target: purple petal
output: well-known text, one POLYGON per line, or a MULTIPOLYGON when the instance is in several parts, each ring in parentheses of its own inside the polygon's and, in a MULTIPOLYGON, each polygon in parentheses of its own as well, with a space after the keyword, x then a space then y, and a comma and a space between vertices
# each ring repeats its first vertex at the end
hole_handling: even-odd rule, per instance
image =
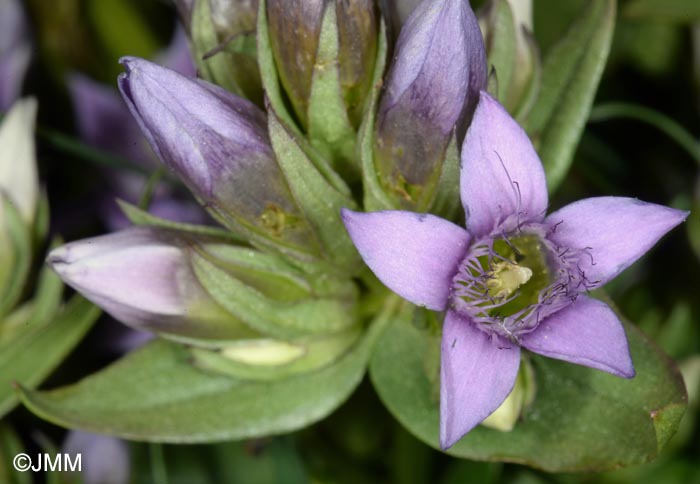
POLYGON ((467 218, 467 229, 475 237, 486 235, 502 222, 510 217, 517 223, 542 220, 548 204, 548 195, 543 167, 527 135, 499 103, 486 92, 482 92, 481 97, 462 149, 461 186, 461 196, 467 218))
POLYGON ((520 361, 520 348, 516 344, 508 342, 495 335, 490 336, 477 328, 468 320, 449 310, 444 323, 441 350, 440 440, 440 444, 443 449, 449 448, 499 407, 513 389, 518 372, 520 361))
POLYGON ((364 261, 383 283, 405 299, 432 310, 444 310, 447 304, 452 279, 456 272, 459 263, 467 250, 470 238, 467 232, 459 226, 433 215, 399 211, 390 211, 367 213, 362 213, 343 210, 342 214, 345 225, 352 239, 364 261))
POLYGON ((123 483, 130 482, 131 468, 130 450, 126 441, 110 436, 74 430, 69 432, 63 444, 62 452, 73 457, 77 455, 81 457, 80 482, 87 484, 112 483, 123 483))
POLYGON ((598 369, 625 378, 632 378, 635 374, 624 329, 618 318, 607 304, 580 294, 575 303, 544 320, 536 330, 521 339, 521 345, 529 350, 542 355, 598 369))
POLYGON ((545 222, 552 227, 552 233, 549 238, 563 248, 583 249, 589 254, 581 259, 580 266, 585 273, 587 279, 595 287, 601 286, 616 276, 649 250, 666 233, 685 220, 689 213, 663 206, 640 201, 636 199, 619 197, 598 197, 581 200, 566 206, 548 216, 545 222))

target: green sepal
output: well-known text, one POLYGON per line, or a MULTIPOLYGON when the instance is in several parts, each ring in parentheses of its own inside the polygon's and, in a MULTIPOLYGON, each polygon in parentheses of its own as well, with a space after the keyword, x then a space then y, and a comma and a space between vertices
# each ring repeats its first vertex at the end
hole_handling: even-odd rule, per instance
POLYGON ((297 269, 276 255, 268 254, 254 249, 226 244, 217 244, 207 243, 197 248, 205 258, 209 257, 220 267, 243 283, 274 300, 286 302, 300 300, 312 296, 312 287, 301 270, 297 269))
POLYGON ((324 13, 319 39, 319 44, 314 67, 307 114, 309 122, 308 134, 311 144, 332 161, 332 166, 347 178, 353 178, 356 172, 355 161, 355 131, 349 118, 341 89, 339 66, 339 37, 335 3, 330 2, 327 6, 324 13))
POLYGON ((226 266, 200 252, 193 252, 192 259, 193 268, 197 277, 204 288, 213 299, 231 314, 242 321, 251 328, 267 336, 277 339, 288 339, 315 334, 326 334, 343 331, 356 323, 355 298, 340 297, 336 298, 326 297, 314 297, 293 301, 279 301, 266 296, 261 292, 243 282, 226 270, 226 266))
POLYGON ((379 335, 394 315, 397 299, 392 296, 356 345, 333 364, 315 371, 288 378, 271 381, 242 380, 199 370, 192 365, 190 352, 186 348, 161 340, 152 342, 97 373, 75 384, 50 391, 40 392, 19 387, 20 397, 25 406, 39 416, 59 425, 141 441, 184 443, 210 442, 260 437, 294 431, 324 418, 346 400, 362 379, 368 359, 379 335))
POLYGON ((442 170, 437 185, 435 195, 430 208, 429 212, 439 215, 444 218, 452 220, 459 218, 463 220, 463 212, 461 204, 460 184, 461 168, 461 161, 456 134, 453 135, 447 147, 444 160, 442 164, 442 170))
POLYGON ((286 179, 291 192, 299 208, 315 230, 325 250, 324 258, 347 271, 355 271, 359 264, 358 255, 341 221, 340 212, 342 208, 356 209, 355 201, 346 193, 338 191, 314 165, 295 138, 283 125, 273 110, 268 109, 268 123, 271 142, 279 165, 286 179))
POLYGON ((372 81, 372 86, 368 96, 362 121, 358 133, 358 155, 361 164, 364 193, 363 207, 367 211, 378 211, 398 208, 398 204, 386 194, 381 185, 374 159, 374 139, 378 100, 381 90, 388 49, 386 26, 382 19, 380 26, 380 30, 378 38, 377 56, 372 81))
POLYGON ((542 71, 542 86, 537 102, 526 119, 525 128, 537 148, 546 173, 549 191, 553 193, 563 180, 570 166, 588 116, 610 50, 615 24, 616 0, 602 0, 586 4, 568 32, 548 53, 544 61, 542 71))
POLYGON ((516 28, 512 10, 508 2, 504 0, 495 0, 490 3, 487 13, 485 42, 488 55, 488 68, 489 72, 493 70, 497 73, 498 85, 497 91, 492 93, 510 111, 510 106, 506 103, 510 91, 514 70, 517 52, 516 28))
POLYGON ((525 36, 525 40, 529 53, 529 57, 532 62, 532 73, 527 84, 523 87, 513 111, 514 117, 522 126, 533 108, 536 102, 540 92, 542 81, 542 74, 543 66, 539 47, 533 35, 528 32, 525 36))
POLYGON ((254 33, 241 33, 224 42, 220 42, 211 19, 211 9, 208 0, 197 0, 194 5, 192 16, 191 30, 193 53, 201 77, 206 80, 218 85, 239 96, 244 97, 260 105, 262 104, 262 86, 256 58, 256 41, 254 33))
POLYGON ((0 254, 0 312, 0 319, 15 307, 21 297, 25 287, 31 266, 32 258, 32 234, 30 228, 25 223, 14 205, 6 198, 4 194, 0 193, 0 202, 3 206, 3 219, 0 228, 0 248, 5 249, 6 246, 8 251, 0 254))
MULTIPOLYGON (((531 354, 536 379, 536 397, 512 432, 503 432, 478 426, 446 452, 456 457, 478 460, 514 462, 553 472, 596 471, 639 464, 656 458, 669 438, 677 429, 687 401, 684 384, 676 366, 633 325, 624 322, 636 374, 633 379, 627 380, 597 370, 531 354)), ((406 318, 393 320, 378 342, 370 364, 370 377, 381 399, 392 414, 412 433, 430 446, 439 449, 439 397, 425 369, 436 367, 426 361, 439 357, 440 336, 411 324, 406 318)))
POLYGON ((135 225, 150 226, 176 230, 192 234, 212 237, 233 242, 245 242, 247 239, 236 233, 213 226, 201 225, 176 222, 161 218, 141 209, 134 205, 118 198, 116 201, 120 209, 130 222, 135 225))
MULTIPOLYGON (((21 331, 16 331, 11 339, 0 344, 0 415, 4 415, 17 404, 17 396, 13 391, 12 385, 16 383, 26 388, 34 388, 57 367, 88 331, 100 313, 100 309, 78 295, 74 296, 54 318, 45 322, 30 319, 31 324, 22 325, 21 331)), ((43 312, 39 311, 35 315, 43 312)))
POLYGON ((331 364, 347 353, 358 340, 361 334, 360 328, 356 327, 346 331, 321 338, 298 340, 282 343, 290 346, 290 350, 298 350, 288 352, 288 358, 266 364, 247 361, 243 358, 233 356, 243 355, 246 350, 252 353, 257 347, 276 343, 269 341, 242 341, 236 346, 215 351, 192 349, 193 362, 195 366, 204 370, 231 376, 245 380, 276 380, 303 373, 317 370, 331 364))

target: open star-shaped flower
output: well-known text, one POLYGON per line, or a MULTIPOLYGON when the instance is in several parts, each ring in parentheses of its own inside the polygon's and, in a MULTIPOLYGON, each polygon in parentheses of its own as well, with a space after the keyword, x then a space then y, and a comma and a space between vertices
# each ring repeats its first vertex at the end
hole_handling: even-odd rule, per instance
POLYGON ((546 216, 548 197, 543 167, 527 135, 494 98, 483 92, 462 149, 460 192, 466 216, 466 230, 434 215, 399 211, 360 213, 344 210, 343 217, 347 230, 365 262, 385 285, 407 300, 435 311, 447 311, 443 327, 441 356, 440 442, 447 449, 499 407, 513 388, 519 368, 521 347, 542 355, 584 365, 627 378, 635 375, 623 326, 608 305, 585 294, 611 280, 651 248, 663 235, 687 218, 687 212, 623 197, 598 197, 581 200, 546 216))

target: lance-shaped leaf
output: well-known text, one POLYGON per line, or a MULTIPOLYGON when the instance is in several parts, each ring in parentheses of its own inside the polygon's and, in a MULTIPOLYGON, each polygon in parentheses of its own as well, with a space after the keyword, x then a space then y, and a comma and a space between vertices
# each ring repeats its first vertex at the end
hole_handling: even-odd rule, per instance
POLYGON ((155 332, 175 339, 211 345, 240 338, 257 337, 257 333, 233 317, 212 299, 198 281, 190 264, 189 238, 177 232, 146 227, 137 227, 124 231, 71 243, 54 250, 49 254, 48 262, 64 281, 121 322, 139 329, 155 332))
MULTIPOLYGON (((81 297, 76 296, 60 311, 52 313, 48 318, 36 311, 21 325, 20 330, 14 333, 11 339, 0 342, 0 416, 13 408, 18 402, 17 396, 12 387, 12 382, 17 382, 28 388, 34 388, 59 365, 67 355, 80 341, 90 328, 99 315, 99 309, 81 297)), ((38 298, 45 297, 39 292, 38 298)))
POLYGON ((174 72, 141 59, 125 58, 121 61, 128 71, 119 78, 120 89, 151 145, 164 163, 183 179, 190 189, 220 221, 232 230, 243 234, 254 242, 290 254, 309 259, 319 250, 315 235, 294 201, 284 175, 277 165, 268 137, 264 113, 251 103, 206 82, 186 78, 174 72))
MULTIPOLYGON (((478 460, 515 462, 554 472, 593 471, 618 468, 647 462, 657 457, 677 428, 686 406, 687 398, 681 376, 674 364, 633 325, 625 323, 625 328, 637 373, 635 379, 623 380, 606 373, 533 355, 531 359, 535 373, 536 397, 511 432, 503 432, 478 426, 447 452, 453 456, 478 460)), ((439 336, 417 328, 408 321, 395 320, 381 337, 370 364, 370 375, 380 397, 389 410, 409 431, 434 448, 438 448, 439 403, 435 386, 439 336)))
POLYGON ((287 432, 302 428, 323 418, 344 402, 361 380, 374 343, 394 314, 396 299, 390 299, 357 344, 334 363, 321 369, 292 377, 269 381, 243 380, 200 370, 191 365, 191 354, 186 348, 164 341, 153 342, 100 372, 73 385, 46 392, 33 392, 20 388, 22 401, 36 414, 61 425, 138 440, 168 442, 207 442, 260 437, 287 432))
POLYGON ((404 26, 397 42, 395 58, 389 72, 385 90, 380 103, 376 126, 375 162, 381 181, 389 195, 408 208, 424 209, 429 206, 441 169, 446 149, 453 131, 463 134, 478 99, 478 92, 486 85, 486 61, 482 38, 477 21, 467 2, 460 0, 440 0, 432 2, 426 0, 418 6, 404 26))
POLYGON ((568 171, 585 124, 610 50, 615 23, 616 0, 602 0, 586 4, 567 34, 549 51, 544 60, 542 71, 542 88, 538 99, 525 123, 526 130, 534 140, 546 172, 549 191, 554 191, 562 181, 568 171))
POLYGON ((262 87, 256 59, 256 48, 255 31, 258 6, 256 0, 199 0, 194 4, 191 23, 191 34, 195 57, 202 78, 218 85, 238 95, 246 98, 258 104, 262 104, 262 87))

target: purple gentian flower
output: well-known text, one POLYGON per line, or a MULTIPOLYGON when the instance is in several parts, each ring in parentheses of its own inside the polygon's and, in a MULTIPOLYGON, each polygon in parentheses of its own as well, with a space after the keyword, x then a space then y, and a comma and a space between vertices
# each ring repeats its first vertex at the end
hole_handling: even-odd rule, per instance
POLYGON ((400 211, 365 213, 344 211, 343 216, 348 232, 368 266, 389 288, 415 304, 437 311, 447 311, 443 328, 441 360, 440 444, 447 449, 499 407, 513 388, 519 368, 521 347, 542 355, 599 369, 628 379, 635 375, 623 327, 614 312, 605 304, 584 294, 612 279, 652 247, 664 234, 687 218, 687 212, 623 197, 595 197, 575 202, 545 217, 548 201, 544 169, 527 135, 491 96, 483 92, 462 149, 461 196, 466 215, 466 230, 437 216, 400 211))

